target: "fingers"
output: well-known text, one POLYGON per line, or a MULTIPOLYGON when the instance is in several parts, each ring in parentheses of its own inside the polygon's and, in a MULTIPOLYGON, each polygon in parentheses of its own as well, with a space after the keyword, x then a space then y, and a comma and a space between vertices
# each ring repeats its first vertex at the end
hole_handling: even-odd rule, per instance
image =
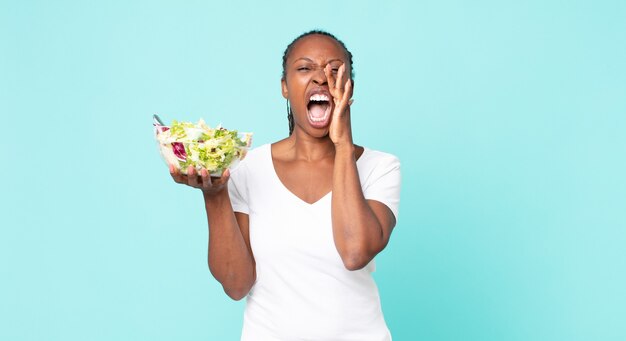
POLYGON ((351 98, 352 96, 352 82, 349 78, 346 82, 344 91, 344 95, 341 101, 342 106, 343 105, 351 105, 353 101, 351 98))
POLYGON ((169 165, 170 174, 175 182, 180 184, 184 183, 184 181, 183 177, 180 173, 178 169, 174 166, 170 164, 169 165))
POLYGON ((210 176, 208 172, 204 167, 201 171, 202 188, 206 189, 212 187, 212 181, 210 176))
POLYGON ((327 64, 324 70, 327 80, 330 92, 336 102, 342 102, 347 93, 349 99, 352 94, 346 88, 347 84, 346 77, 346 67, 343 63, 339 68, 337 72, 337 77, 332 72, 332 68, 330 64, 327 64))
POLYGON ((226 184, 228 181, 230 177, 230 171, 229 169, 225 169, 223 172, 219 182, 220 184, 221 185, 226 184))
POLYGON ((190 165, 188 168, 187 172, 187 176, 188 184, 189 185, 193 187, 199 187, 198 184, 198 175, 194 167, 190 165))
POLYGON ((178 168, 170 164, 169 167, 170 174, 176 183, 188 185, 192 187, 199 188, 201 187, 199 180, 199 176, 193 166, 189 166, 187 169, 187 174, 182 174, 178 168))
POLYGON ((212 181, 212 186, 215 188, 220 188, 224 186, 228 181, 230 176, 230 171, 227 169, 222 172, 222 173, 221 177, 215 177, 211 179, 212 181))
POLYGON ((325 73, 331 95, 334 97, 338 97, 337 96, 335 89, 336 81, 333 74, 332 73, 332 68, 330 64, 327 64, 324 69, 324 73, 325 73))
MULTIPOLYGON (((338 90, 340 90, 344 88, 344 82, 345 68, 345 64, 342 64, 339 68, 336 81, 336 85, 335 85, 338 90)), ((344 91, 340 91, 343 93, 344 93, 344 91)))
POLYGON ((207 169, 203 168, 201 169, 199 175, 196 171, 191 165, 188 171, 188 183, 191 187, 198 188, 205 190, 210 189, 215 186, 207 169))
POLYGON ((221 190, 228 181, 230 177, 230 172, 228 169, 224 170, 221 177, 211 177, 210 173, 203 167, 199 172, 192 166, 187 167, 187 174, 182 174, 178 168, 170 164, 169 167, 170 174, 176 183, 188 185, 191 187, 198 188, 205 192, 216 192, 221 190))

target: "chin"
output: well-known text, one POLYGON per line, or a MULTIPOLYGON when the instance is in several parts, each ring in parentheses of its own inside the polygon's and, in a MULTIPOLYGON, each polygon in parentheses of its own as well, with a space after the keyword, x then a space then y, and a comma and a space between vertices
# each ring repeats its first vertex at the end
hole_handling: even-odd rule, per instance
POLYGON ((309 136, 316 138, 323 138, 328 137, 329 133, 329 130, 327 125, 322 127, 316 127, 312 125, 308 124, 308 121, 307 123, 304 127, 302 126, 298 126, 297 129, 302 133, 309 136))

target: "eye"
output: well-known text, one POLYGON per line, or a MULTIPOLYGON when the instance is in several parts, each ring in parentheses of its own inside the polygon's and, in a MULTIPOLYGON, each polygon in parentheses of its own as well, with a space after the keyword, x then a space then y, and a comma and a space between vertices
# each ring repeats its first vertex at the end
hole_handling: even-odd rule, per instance
POLYGON ((300 66, 302 67, 298 67, 297 70, 298 71, 308 71, 311 69, 307 66, 300 66))

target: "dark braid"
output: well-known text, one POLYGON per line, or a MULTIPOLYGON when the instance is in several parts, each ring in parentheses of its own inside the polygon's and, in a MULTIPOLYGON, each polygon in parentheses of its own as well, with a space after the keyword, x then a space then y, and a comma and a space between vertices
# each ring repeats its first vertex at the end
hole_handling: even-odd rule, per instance
POLYGON ((289 104, 289 100, 287 98, 287 113, 289 128, 289 134, 290 136, 293 132, 294 128, 294 121, 293 112, 292 112, 289 104))
MULTIPOLYGON (((332 34, 325 31, 319 30, 312 30, 302 34, 297 37, 289 44, 284 52, 282 60, 282 75, 281 79, 284 80, 286 79, 286 68, 287 60, 292 49, 296 42, 305 37, 316 34, 326 36, 331 38, 340 44, 345 51, 347 57, 350 70, 351 79, 354 79, 353 61, 353 57, 351 53, 347 48, 343 42, 337 38, 332 34)), ((294 123, 293 114, 291 110, 289 105, 289 101, 287 99, 287 110, 289 126, 289 135, 293 134, 294 127, 294 123)))

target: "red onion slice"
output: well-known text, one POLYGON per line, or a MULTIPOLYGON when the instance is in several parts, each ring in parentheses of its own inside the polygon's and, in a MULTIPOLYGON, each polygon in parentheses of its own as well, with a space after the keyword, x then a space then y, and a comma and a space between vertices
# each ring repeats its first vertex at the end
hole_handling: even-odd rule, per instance
POLYGON ((171 144, 174 155, 181 161, 185 162, 187 157, 187 155, 183 143, 177 142, 172 142, 171 144))

